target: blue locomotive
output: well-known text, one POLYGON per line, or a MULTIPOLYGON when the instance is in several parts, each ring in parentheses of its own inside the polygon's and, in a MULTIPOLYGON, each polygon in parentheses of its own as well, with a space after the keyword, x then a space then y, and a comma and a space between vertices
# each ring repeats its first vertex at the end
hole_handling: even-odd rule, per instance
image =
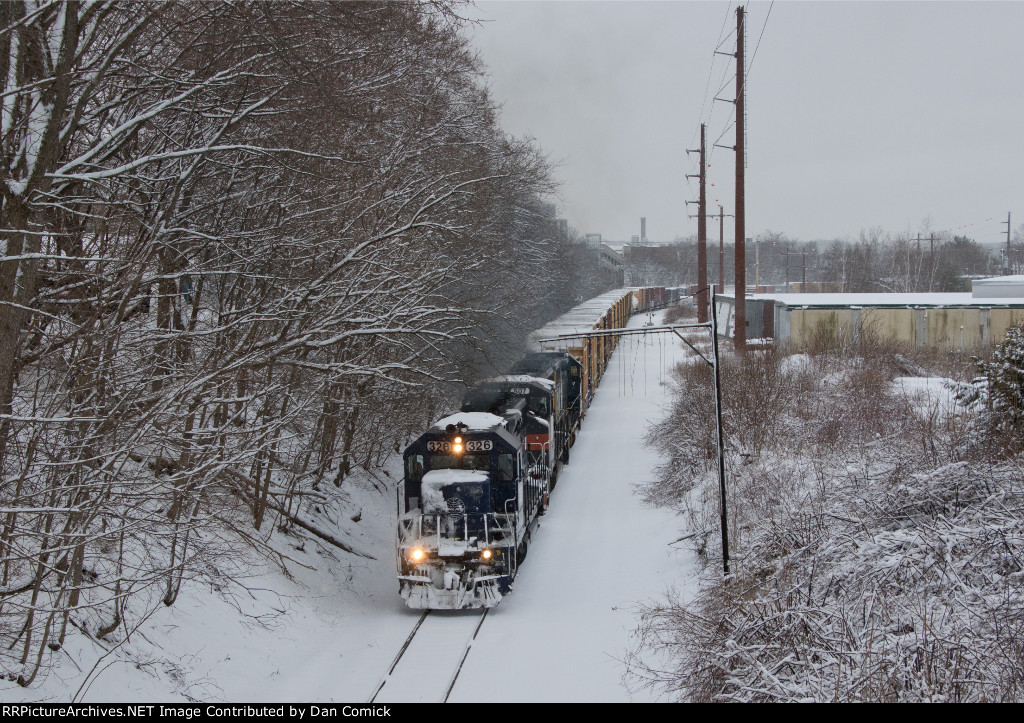
POLYGON ((499 415, 486 412, 460 412, 440 420, 405 450, 404 511, 398 523, 398 566, 401 595, 409 607, 419 609, 455 609, 493 607, 509 592, 539 516, 548 503, 545 476, 530 473, 522 408, 515 406, 499 415))
POLYGON ((544 466, 554 483, 561 464, 568 464, 569 452, 582 419, 584 400, 582 392, 582 364, 566 352, 536 352, 528 355, 516 363, 507 375, 483 381, 465 395, 462 406, 462 411, 489 411, 498 414, 522 402, 527 430, 527 449, 535 466, 544 466))

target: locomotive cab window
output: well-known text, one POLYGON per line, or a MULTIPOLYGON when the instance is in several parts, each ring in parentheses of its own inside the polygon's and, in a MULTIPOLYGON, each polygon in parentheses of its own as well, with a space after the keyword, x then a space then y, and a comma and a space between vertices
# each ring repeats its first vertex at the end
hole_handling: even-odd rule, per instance
POLYGON ((410 482, 417 483, 421 482, 424 472, 424 460, 423 455, 411 455, 407 461, 407 476, 410 482))
POLYGON ((502 453, 498 455, 498 474, 497 478, 502 481, 511 481, 515 479, 515 455, 511 453, 502 453))
POLYGON ((533 395, 528 398, 528 407, 529 411, 536 415, 543 417, 549 416, 550 412, 547 396, 533 395))

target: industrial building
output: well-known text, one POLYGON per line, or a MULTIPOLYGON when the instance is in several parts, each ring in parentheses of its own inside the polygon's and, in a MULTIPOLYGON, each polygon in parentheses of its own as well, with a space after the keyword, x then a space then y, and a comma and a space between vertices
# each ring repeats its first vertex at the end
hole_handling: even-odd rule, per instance
MULTIPOLYGON (((793 350, 805 349, 813 342, 851 337, 867 330, 874 334, 913 346, 969 350, 1002 342, 1010 326, 1024 322, 1024 275, 974 280, 971 293, 822 293, 758 294, 746 297, 747 339, 771 339, 788 343, 793 350)), ((735 297, 718 296, 720 334, 729 337, 733 336, 735 297)))

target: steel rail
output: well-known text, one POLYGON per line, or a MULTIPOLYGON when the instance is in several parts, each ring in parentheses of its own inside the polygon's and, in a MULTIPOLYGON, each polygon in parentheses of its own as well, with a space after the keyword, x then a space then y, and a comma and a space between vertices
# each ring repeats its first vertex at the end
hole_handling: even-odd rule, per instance
MULTIPOLYGON (((420 616, 412 630, 405 640, 394 659, 388 671, 383 677, 376 689, 374 694, 368 702, 373 704, 392 678, 394 673, 431 610, 427 609, 420 616)), ((482 614, 477 621, 471 637, 466 643, 458 664, 449 682, 442 702, 447 702, 457 681, 460 674, 490 608, 485 608, 482 614)))

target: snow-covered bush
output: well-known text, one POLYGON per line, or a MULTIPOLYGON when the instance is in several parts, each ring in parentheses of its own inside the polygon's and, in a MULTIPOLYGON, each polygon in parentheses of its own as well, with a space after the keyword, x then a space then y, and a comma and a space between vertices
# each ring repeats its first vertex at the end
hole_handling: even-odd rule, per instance
POLYGON ((1009 424, 1017 431, 1024 431, 1024 324, 1020 324, 1008 330, 1005 341, 996 347, 992 361, 986 365, 992 380, 991 392, 993 407, 1005 415, 1009 424))
POLYGON ((1008 329, 1005 340, 994 348, 991 361, 975 360, 981 375, 969 385, 962 385, 959 391, 960 398, 966 402, 977 404, 985 408, 981 418, 986 440, 1011 453, 1024 448, 1024 323, 1008 329))
POLYGON ((675 304, 667 308, 662 322, 666 324, 684 323, 688 322, 691 323, 696 320, 696 307, 686 304, 675 304))

